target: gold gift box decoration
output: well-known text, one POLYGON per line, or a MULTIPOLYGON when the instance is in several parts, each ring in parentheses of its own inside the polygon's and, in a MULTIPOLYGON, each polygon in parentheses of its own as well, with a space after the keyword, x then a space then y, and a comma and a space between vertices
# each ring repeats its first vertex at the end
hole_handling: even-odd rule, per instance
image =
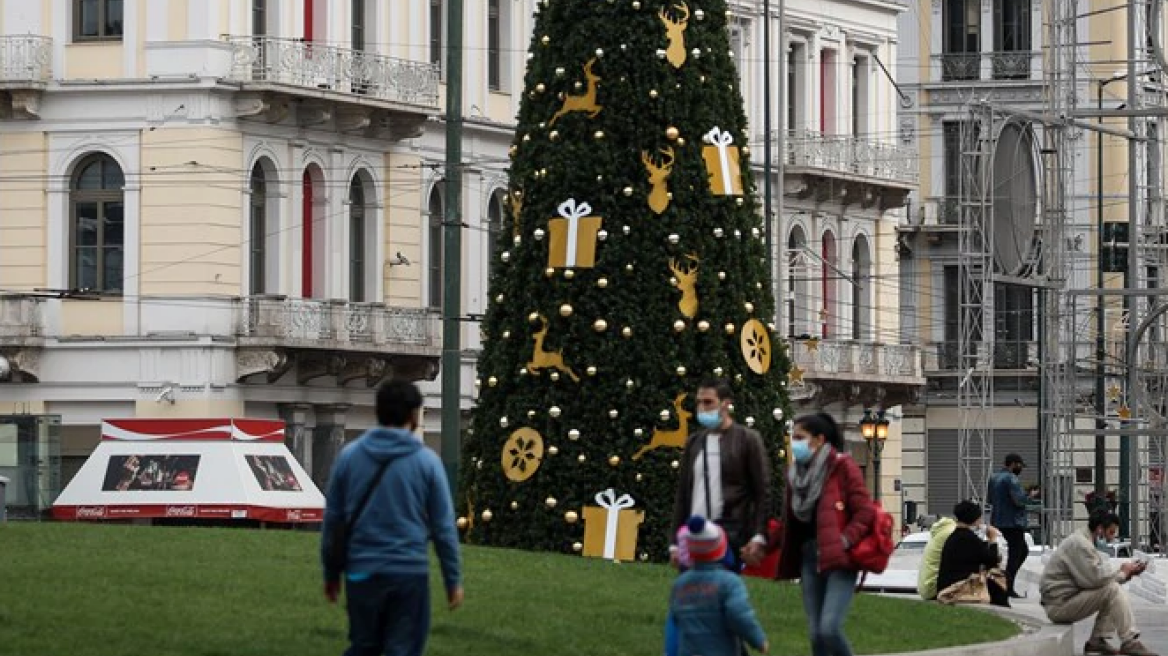
POLYGON ((596 494, 595 499, 599 506, 587 506, 583 508, 583 517, 585 524, 585 531, 583 543, 583 556, 602 558, 609 560, 631 561, 635 559, 637 541, 639 529, 644 520, 644 512, 631 510, 636 503, 629 494, 619 496, 610 488, 596 494))
POLYGON ((548 268, 591 268, 595 266, 598 236, 602 223, 602 217, 590 216, 592 209, 587 202, 578 203, 573 199, 569 199, 557 207, 561 217, 549 220, 549 241, 548 268))
POLYGON ((715 127, 702 137, 708 145, 703 147, 702 153, 709 176, 712 194, 724 196, 743 196, 742 175, 740 165, 740 149, 733 145, 733 135, 727 131, 722 131, 719 127, 715 127))

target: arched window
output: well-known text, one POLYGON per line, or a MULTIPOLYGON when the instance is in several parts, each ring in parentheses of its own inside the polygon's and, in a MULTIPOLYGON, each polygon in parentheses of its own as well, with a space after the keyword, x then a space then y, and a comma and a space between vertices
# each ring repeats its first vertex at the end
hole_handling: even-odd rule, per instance
POLYGON ((431 191, 428 203, 429 239, 428 275, 429 281, 429 304, 431 308, 441 309, 443 300, 443 275, 443 253, 444 241, 443 236, 444 204, 444 181, 436 184, 431 191))
POLYGON ((497 191, 492 194, 488 204, 487 213, 487 259, 488 267, 493 263, 497 253, 500 236, 503 230, 504 212, 504 191, 497 191))
POLYGON ((249 187, 250 194, 249 213, 249 295, 257 295, 266 293, 266 258, 268 187, 266 176, 262 164, 257 162, 251 173, 249 187))
POLYGON ((94 154, 83 159, 77 167, 71 183, 70 199, 71 211, 71 234, 70 287, 117 294, 123 291, 124 269, 124 198, 123 194, 124 180, 123 172, 113 159, 103 154, 94 154))
POLYGON ((853 243, 852 256, 852 315, 851 319, 852 329, 852 338, 857 341, 871 339, 872 330, 871 303, 871 257, 867 237, 863 235, 857 235, 853 243))
POLYGON ((800 323, 798 319, 799 311, 797 303, 803 303, 805 308, 810 299, 798 299, 799 291, 805 284, 805 273, 800 265, 804 260, 804 249, 806 245, 806 237, 802 227, 796 225, 791 229, 787 243, 788 249, 788 265, 786 299, 788 330, 789 336, 794 337, 801 334, 800 323))
POLYGON ((367 291, 366 271, 368 242, 367 235, 367 210, 366 191, 360 175, 355 175, 351 182, 349 192, 350 235, 349 262, 349 300, 353 302, 365 302, 367 291))
POLYGON ((820 310, 821 337, 825 339, 834 336, 837 317, 836 294, 838 278, 835 267, 837 266, 837 247, 834 233, 830 230, 825 230, 822 236, 822 264, 821 269, 822 291, 822 306, 820 310))

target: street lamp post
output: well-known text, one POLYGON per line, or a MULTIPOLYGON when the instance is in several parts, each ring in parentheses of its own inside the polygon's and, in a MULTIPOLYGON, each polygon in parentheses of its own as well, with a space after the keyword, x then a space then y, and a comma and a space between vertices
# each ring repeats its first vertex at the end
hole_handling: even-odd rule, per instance
POLYGON ((880 468, 883 449, 888 436, 889 421, 885 418, 884 410, 878 410, 874 417, 870 410, 865 410, 864 416, 860 423, 861 434, 867 443, 873 458, 874 488, 873 498, 878 502, 881 497, 881 473, 880 468))

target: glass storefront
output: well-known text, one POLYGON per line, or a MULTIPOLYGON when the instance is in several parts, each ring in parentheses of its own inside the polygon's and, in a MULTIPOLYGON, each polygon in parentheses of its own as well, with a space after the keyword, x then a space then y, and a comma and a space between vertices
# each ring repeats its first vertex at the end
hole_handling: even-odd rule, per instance
POLYGON ((59 415, 0 415, 0 475, 10 479, 4 496, 9 520, 45 517, 61 490, 61 443, 60 432, 61 420, 59 415))

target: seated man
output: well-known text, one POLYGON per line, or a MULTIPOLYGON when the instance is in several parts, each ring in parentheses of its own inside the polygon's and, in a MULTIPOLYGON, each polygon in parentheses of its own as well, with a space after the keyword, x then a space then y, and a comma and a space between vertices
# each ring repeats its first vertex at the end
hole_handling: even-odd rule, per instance
POLYGON ((943 517, 934 522, 930 529, 930 538, 925 548, 918 576, 917 590, 922 598, 929 601, 935 600, 938 594, 937 579, 940 566, 942 550, 946 542, 956 527, 956 522, 953 518, 943 517))
POLYGON ((969 580, 971 576, 982 575, 991 604, 1009 607, 1008 589, 1002 572, 998 568, 1001 561, 1001 555, 997 542, 1000 532, 993 526, 986 527, 988 542, 980 537, 976 531, 982 522, 982 508, 972 501, 962 501, 955 506, 954 512, 957 522, 956 528, 945 543, 941 556, 936 586, 942 601, 947 601, 945 591, 955 584, 969 580))
POLYGON ((1097 549, 1115 539, 1118 532, 1119 518, 1108 510, 1097 510, 1090 515, 1087 528, 1068 536, 1057 548, 1046 565, 1040 583, 1041 603, 1049 619, 1056 624, 1072 624, 1098 613, 1090 638, 1084 648, 1085 655, 1157 656, 1140 642, 1129 600, 1121 585, 1146 570, 1146 563, 1132 561, 1123 564, 1117 569, 1113 568, 1104 554, 1097 549), (1121 644, 1118 651, 1107 642, 1107 636, 1117 634, 1121 644))

